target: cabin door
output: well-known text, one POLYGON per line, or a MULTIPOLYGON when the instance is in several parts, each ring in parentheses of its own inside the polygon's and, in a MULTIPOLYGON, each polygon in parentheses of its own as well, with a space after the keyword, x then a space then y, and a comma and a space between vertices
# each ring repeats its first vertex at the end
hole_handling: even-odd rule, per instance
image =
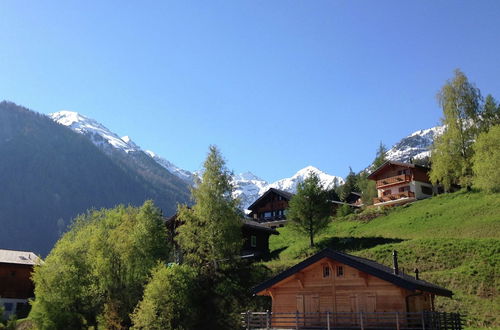
POLYGON ((361 312, 363 314, 363 323, 368 324, 373 323, 375 320, 374 313, 376 309, 376 295, 369 293, 359 293, 350 297, 351 307, 351 311, 356 314, 353 315, 353 323, 356 324, 360 323, 361 312))
POLYGON ((320 315, 320 300, 319 295, 301 295, 297 297, 297 310, 302 318, 303 322, 300 322, 306 326, 314 326, 320 325, 321 316, 320 315))

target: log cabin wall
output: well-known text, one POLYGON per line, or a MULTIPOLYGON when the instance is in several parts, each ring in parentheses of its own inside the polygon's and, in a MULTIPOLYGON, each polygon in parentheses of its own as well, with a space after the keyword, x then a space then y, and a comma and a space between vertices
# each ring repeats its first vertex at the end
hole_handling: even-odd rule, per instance
POLYGON ((34 285, 30 278, 31 274, 33 270, 33 266, 29 265, 17 264, 0 263, 0 297, 5 298, 13 298, 26 299, 34 296, 34 285))
MULTIPOLYGON (((325 312, 329 311, 333 313, 346 312, 407 312, 406 297, 415 293, 340 263, 325 258, 293 275, 269 289, 268 293, 272 298, 272 311, 276 313, 298 313, 325 312), (329 268, 328 272, 325 268, 329 268)), ((431 296, 424 292, 422 295, 410 297, 409 311, 413 312, 425 310, 431 310, 431 296)))

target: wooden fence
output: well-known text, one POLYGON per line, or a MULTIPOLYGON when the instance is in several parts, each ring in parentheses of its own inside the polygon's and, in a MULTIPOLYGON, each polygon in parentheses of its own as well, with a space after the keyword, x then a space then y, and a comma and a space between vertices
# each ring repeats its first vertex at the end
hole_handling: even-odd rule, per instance
POLYGON ((322 329, 374 329, 419 330, 442 329, 448 330, 463 329, 463 318, 457 313, 433 312, 406 313, 390 312, 383 312, 369 313, 365 312, 353 313, 334 313, 328 312, 306 313, 273 313, 268 311, 266 312, 247 312, 241 314, 242 320, 242 327, 247 330, 254 329, 299 329, 303 330, 322 329))

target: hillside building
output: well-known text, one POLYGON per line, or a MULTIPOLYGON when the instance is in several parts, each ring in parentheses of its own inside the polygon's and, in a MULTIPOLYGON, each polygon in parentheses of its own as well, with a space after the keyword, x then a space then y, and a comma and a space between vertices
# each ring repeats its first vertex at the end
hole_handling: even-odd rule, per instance
POLYGON ((31 274, 35 265, 41 261, 35 254, 31 252, 8 250, 0 249, 0 304, 4 309, 4 318, 8 318, 11 314, 16 314, 20 317, 26 317, 29 310, 28 298, 29 299, 34 297, 34 285, 31 279, 31 274))
POLYGON ((293 195, 293 194, 285 191, 273 188, 270 188, 247 208, 250 210, 249 216, 255 221, 271 228, 283 227, 286 222, 285 210, 288 208, 288 204, 293 195))
POLYGON ((437 187, 432 185, 429 178, 429 168, 413 164, 396 162, 392 161, 387 161, 368 176, 368 179, 376 181, 376 187, 378 196, 373 201, 373 206, 386 206, 399 205, 430 197, 438 192, 437 187))
POLYGON ((272 297, 272 310, 269 314, 273 328, 294 328, 311 327, 326 329, 326 325, 334 327, 361 328, 371 325, 380 328, 396 328, 395 323, 402 328, 412 322, 422 322, 423 312, 433 312, 435 295, 451 297, 453 293, 446 289, 420 279, 417 270, 415 277, 402 273, 399 269, 396 250, 393 255, 394 267, 390 268, 374 261, 329 249, 325 249, 254 288, 252 292, 257 295, 272 297), (389 320, 390 315, 392 325, 382 325, 389 320), (396 320, 399 314, 400 319, 396 320))

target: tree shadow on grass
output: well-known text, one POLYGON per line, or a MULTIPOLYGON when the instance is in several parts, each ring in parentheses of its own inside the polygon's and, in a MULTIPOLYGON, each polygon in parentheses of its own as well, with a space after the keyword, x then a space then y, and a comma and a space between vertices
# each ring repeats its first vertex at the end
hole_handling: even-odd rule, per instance
POLYGON ((392 238, 374 237, 330 237, 321 240, 317 242, 316 247, 320 250, 327 248, 330 248, 334 250, 347 252, 368 249, 382 244, 397 243, 404 241, 403 239, 392 238))

